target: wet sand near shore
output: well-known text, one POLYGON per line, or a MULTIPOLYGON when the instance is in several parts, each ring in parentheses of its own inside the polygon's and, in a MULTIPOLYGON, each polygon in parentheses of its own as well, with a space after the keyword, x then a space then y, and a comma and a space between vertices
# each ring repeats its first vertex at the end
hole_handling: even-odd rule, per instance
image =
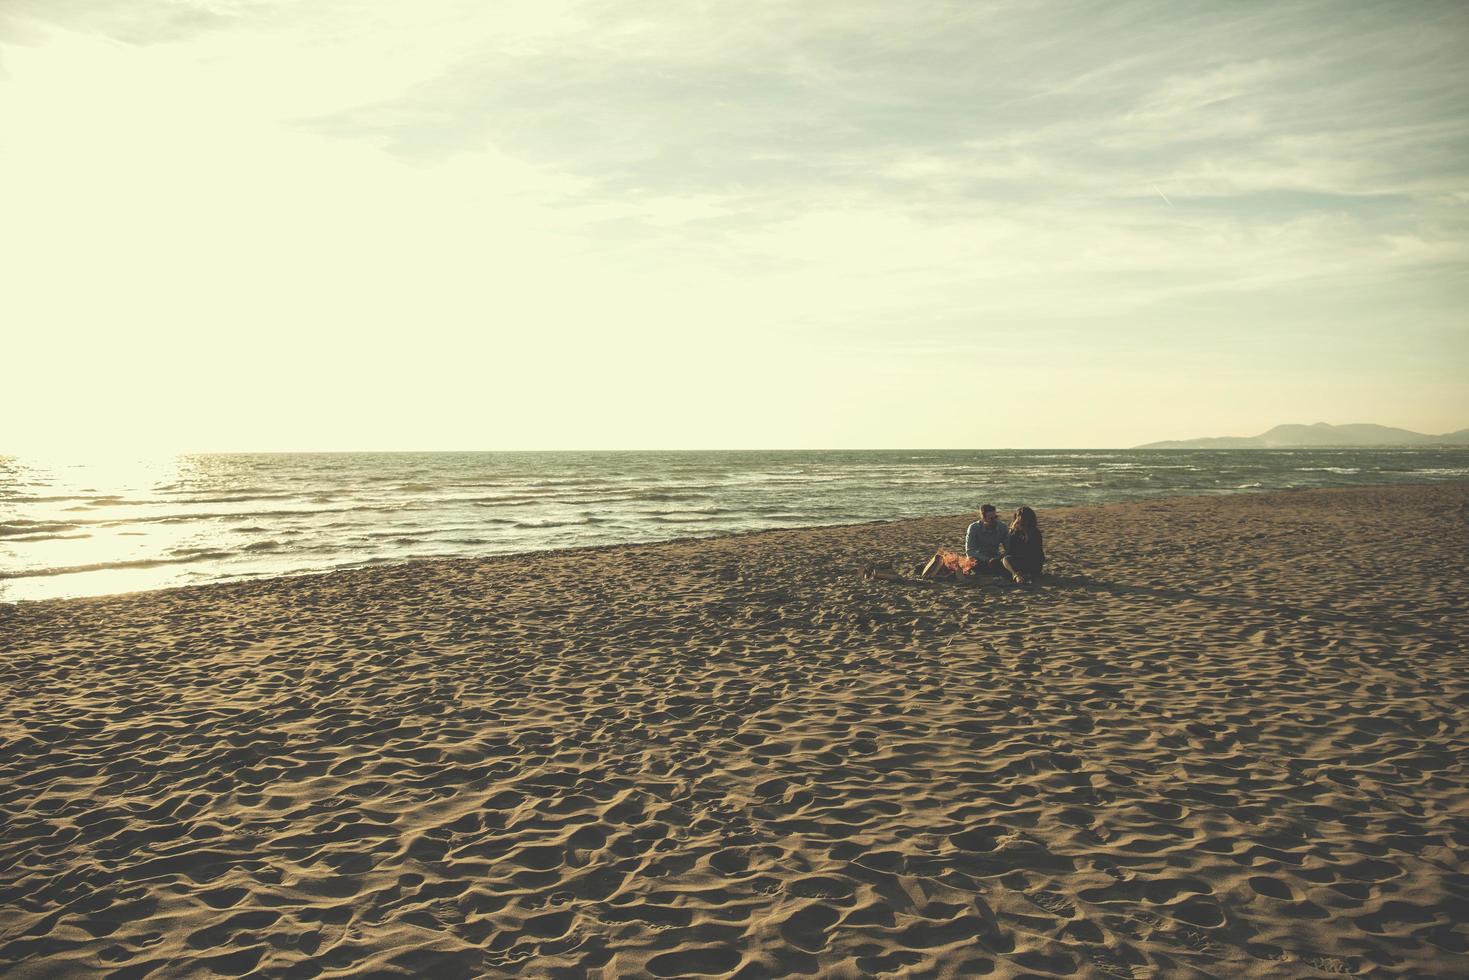
POLYGON ((1053 574, 1029 587, 993 580, 976 588, 864 580, 865 562, 913 563, 961 542, 966 516, 381 568, 0 608, 0 972, 10 977, 725 976, 1281 977, 1469 976, 1469 485, 1181 498, 1041 512, 1053 574))

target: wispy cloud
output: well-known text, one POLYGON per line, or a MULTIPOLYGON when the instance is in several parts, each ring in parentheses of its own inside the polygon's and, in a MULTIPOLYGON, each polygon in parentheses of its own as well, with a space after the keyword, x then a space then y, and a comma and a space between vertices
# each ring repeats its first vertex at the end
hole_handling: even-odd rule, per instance
MULTIPOLYGON (((1153 5, 995 4, 839 5, 793 12, 789 5, 697 6, 655 18, 638 4, 574 8, 532 48, 490 30, 458 63, 391 99, 303 121, 313 131, 367 139, 406 159, 431 162, 491 145, 539 167, 576 175, 636 219, 639 205, 666 214, 660 198, 699 199, 691 234, 715 238, 726 229, 696 214, 784 228, 798 215, 839 207, 935 218, 937 231, 963 216, 980 223, 1011 218, 1049 245, 1108 246, 1114 228, 1152 219, 1164 241, 1175 238, 1177 216, 1140 207, 1156 183, 1179 208, 1204 199, 1191 220, 1237 238, 1310 214, 1361 218, 1356 236, 1380 234, 1386 198, 1397 202, 1398 232, 1413 224, 1425 195, 1439 207, 1463 186, 1468 119, 1444 94, 1463 90, 1466 16, 1452 5, 1402 10, 1331 5, 1153 5), (1066 237, 1051 241, 1059 219, 1066 237)), ((1460 236, 1462 214, 1448 226, 1418 229, 1424 237, 1460 236)), ((1344 228, 1336 221, 1321 254, 1333 263, 1344 228)), ((1274 270, 1279 256, 1259 255, 1274 270)))

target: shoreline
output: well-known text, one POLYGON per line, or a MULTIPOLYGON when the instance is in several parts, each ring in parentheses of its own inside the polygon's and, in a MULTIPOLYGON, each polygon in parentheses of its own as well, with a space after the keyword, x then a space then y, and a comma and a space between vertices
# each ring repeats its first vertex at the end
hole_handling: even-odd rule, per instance
MULTIPOLYGON (((645 541, 609 543, 470 556, 444 555, 306 570, 102 594, 31 599, 0 600, 0 609, 41 606, 47 604, 118 600, 161 593, 278 582, 284 580, 305 579, 443 563, 512 561, 547 554, 595 553, 655 546, 689 544, 770 534, 845 529, 858 530, 873 527, 951 520, 959 529, 954 537, 962 546, 963 526, 978 517, 977 508, 973 511, 832 524, 803 525, 724 532, 645 541)), ((1445 482, 1409 484, 1368 484, 1328 487, 1304 487, 1265 490, 1237 489, 1211 494, 1181 494, 1066 505, 1041 511, 1042 521, 1047 514, 1144 505, 1161 501, 1198 502, 1240 497, 1259 498, 1305 494, 1331 494, 1381 490, 1430 490, 1436 488, 1469 487, 1469 481, 1445 482)))
POLYGON ((388 566, 9 606, 0 629, 0 902, 0 972, 19 978, 121 971, 123 976, 242 975, 626 976, 879 974, 1183 977, 1469 974, 1469 651, 1469 484, 1181 497, 1042 512, 1052 564, 1041 584, 907 585, 861 579, 862 562, 921 558, 964 532, 953 516, 388 566))

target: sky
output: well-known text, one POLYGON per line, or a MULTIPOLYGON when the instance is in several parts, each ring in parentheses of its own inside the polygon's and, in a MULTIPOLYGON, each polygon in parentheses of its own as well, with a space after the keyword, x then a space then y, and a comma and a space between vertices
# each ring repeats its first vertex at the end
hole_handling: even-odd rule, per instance
POLYGON ((1469 427, 1469 9, 1463 2, 865 2, 473 0, 5 0, 0 5, 0 452, 699 448, 1110 447, 1208 435, 1253 435, 1281 422, 1373 422, 1435 433, 1469 427))

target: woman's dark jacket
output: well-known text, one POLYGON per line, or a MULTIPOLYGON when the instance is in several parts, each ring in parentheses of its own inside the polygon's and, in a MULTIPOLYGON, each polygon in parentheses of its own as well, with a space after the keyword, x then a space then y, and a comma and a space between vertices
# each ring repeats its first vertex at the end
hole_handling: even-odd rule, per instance
POLYGON ((1006 553, 1012 564, 1023 573, 1029 575, 1039 575, 1045 560, 1042 533, 1037 529, 1028 533, 1022 532, 1012 532, 1006 547, 1006 553))

